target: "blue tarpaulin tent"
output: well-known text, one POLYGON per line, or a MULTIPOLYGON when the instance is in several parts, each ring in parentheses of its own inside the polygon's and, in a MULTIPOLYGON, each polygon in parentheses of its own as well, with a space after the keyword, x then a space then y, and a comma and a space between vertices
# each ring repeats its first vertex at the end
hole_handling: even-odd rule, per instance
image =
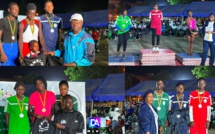
POLYGON ((141 12, 142 12, 147 9, 149 8, 152 9, 152 7, 150 6, 136 6, 132 8, 131 8, 126 12, 128 12, 128 16, 142 16, 141 12))
POLYGON ((86 86, 86 91, 85 89, 86 93, 86 101, 91 101, 93 92, 95 90, 101 85, 104 80, 105 79, 92 79, 94 80, 90 80, 86 81, 85 88, 86 86))
MULTIPOLYGON (((84 27, 103 27, 108 26, 108 10, 101 10, 97 11, 95 11, 83 12, 79 13, 82 14, 84 21, 84 27)), ((75 14, 73 13, 67 13, 65 14, 55 14, 58 16, 62 18, 63 22, 63 28, 66 29, 71 28, 71 24, 70 19, 72 14, 75 14)))
POLYGON ((208 17, 210 13, 214 13, 215 11, 215 2, 192 2, 184 12, 183 15, 186 16, 187 16, 187 10, 191 10, 193 14, 194 17, 208 17))
POLYGON ((103 27, 108 26, 108 10, 99 10, 101 11, 96 11, 84 12, 84 16, 83 14, 84 20, 84 26, 87 27, 103 27))
POLYGON ((102 84, 94 91, 93 96, 93 100, 96 101, 101 101, 99 102, 106 101, 124 101, 125 97, 125 75, 123 74, 112 74, 108 75, 102 84))
POLYGON ((185 4, 181 5, 172 5, 166 6, 168 7, 162 10, 164 18, 165 17, 179 17, 183 16, 183 14, 186 9, 189 5, 190 4, 185 4))
MULTIPOLYGON (((197 85, 197 80, 168 80, 164 81, 165 84, 164 91, 171 95, 176 94, 176 84, 180 82, 184 84, 185 89, 185 93, 188 97, 190 93, 190 92, 198 88, 197 85)), ((129 96, 137 96, 141 95, 142 96, 146 90, 151 89, 155 90, 156 88, 156 81, 144 81, 134 86, 127 90, 125 94, 129 96)), ((211 79, 206 79, 206 84, 207 82, 205 89, 210 92, 212 97, 215 97, 215 88, 214 84, 215 82, 215 78, 209 78, 211 79)))

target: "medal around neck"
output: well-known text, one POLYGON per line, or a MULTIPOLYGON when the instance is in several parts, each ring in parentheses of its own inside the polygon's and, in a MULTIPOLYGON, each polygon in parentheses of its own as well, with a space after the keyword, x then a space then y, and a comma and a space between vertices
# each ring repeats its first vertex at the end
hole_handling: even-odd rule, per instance
POLYGON ((54 29, 53 28, 49 31, 52 33, 54 33, 54 29))
POLYGON ((199 104, 198 107, 201 108, 202 108, 202 104, 199 104))
POLYGON ((46 111, 45 107, 44 109, 43 107, 42 112, 45 113, 46 111))
POLYGON ((24 117, 24 114, 22 113, 20 113, 19 117, 22 118, 24 117))
POLYGON ((13 34, 12 39, 13 40, 15 40, 15 36, 13 34))
POLYGON ((160 111, 161 109, 161 107, 157 107, 157 110, 160 111))

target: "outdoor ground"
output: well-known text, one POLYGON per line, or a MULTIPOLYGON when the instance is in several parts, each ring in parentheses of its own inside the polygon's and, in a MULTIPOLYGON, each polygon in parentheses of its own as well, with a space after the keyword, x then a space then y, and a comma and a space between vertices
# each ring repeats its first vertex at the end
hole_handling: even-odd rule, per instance
MULTIPOLYGON (((187 52, 187 41, 186 37, 181 37, 165 36, 161 36, 160 47, 161 48, 167 48, 172 50, 177 53, 182 53, 187 52)), ((143 35, 143 38, 139 40, 134 39, 130 39, 128 40, 127 49, 127 55, 130 55, 137 56, 138 53, 139 55, 139 50, 145 48, 143 49, 147 49, 152 48, 151 41, 151 35, 143 35)), ((194 51, 192 52, 202 53, 203 48, 202 45, 202 40, 204 40, 200 37, 197 37, 194 42, 194 51)), ((118 40, 111 40, 113 39, 109 40, 109 56, 111 56, 115 55, 116 51, 117 45, 118 40)), ((122 49, 121 47, 121 51, 122 53, 122 49)))
POLYGON ((93 65, 96 66, 107 66, 108 64, 108 39, 106 38, 101 38, 99 41, 99 45, 98 47, 100 51, 99 53, 96 53, 95 62, 93 65))

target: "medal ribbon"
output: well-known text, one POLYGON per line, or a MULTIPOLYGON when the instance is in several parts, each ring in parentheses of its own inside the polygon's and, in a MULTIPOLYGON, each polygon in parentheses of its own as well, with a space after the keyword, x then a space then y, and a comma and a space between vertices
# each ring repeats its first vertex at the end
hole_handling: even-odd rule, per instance
POLYGON ((16 23, 14 19, 14 27, 12 27, 11 21, 10 21, 9 16, 7 18, 10 26, 10 31, 11 31, 13 37, 16 29, 16 23), (13 29, 14 28, 14 29, 13 29))
POLYGON ((176 95, 178 103, 180 110, 182 107, 183 102, 184 98, 184 96, 183 94, 182 101, 180 101, 178 95, 176 95))
POLYGON ((50 22, 50 18, 46 15, 48 14, 44 15, 46 16, 46 18, 48 21, 51 28, 52 30, 54 26, 54 23, 52 19, 50 22))
POLYGON ((20 102, 18 98, 17 99, 17 95, 16 97, 19 107, 20 111, 22 114, 24 107, 24 99, 23 97, 22 104, 21 106, 20 103, 20 102))
POLYGON ((205 94, 205 92, 203 93, 203 97, 201 98, 200 99, 200 94, 197 90, 198 94, 199 103, 201 104, 203 99, 203 98, 205 94))
POLYGON ((30 22, 27 18, 26 20, 27 22, 30 27, 32 34, 34 34, 35 27, 34 24, 35 26, 35 21, 33 21, 33 28, 31 27, 30 22))
POLYGON ((39 97, 42 104, 43 108, 45 108, 46 102, 46 92, 45 90, 44 96, 44 100, 42 100, 42 98, 40 94, 39 92, 39 97))
POLYGON ((64 107, 62 101, 63 96, 62 98, 60 95, 60 103, 62 110, 64 107))
POLYGON ((161 97, 159 100, 158 95, 156 91, 156 96, 158 103, 159 108, 160 106, 162 101, 163 95, 163 91, 161 97))

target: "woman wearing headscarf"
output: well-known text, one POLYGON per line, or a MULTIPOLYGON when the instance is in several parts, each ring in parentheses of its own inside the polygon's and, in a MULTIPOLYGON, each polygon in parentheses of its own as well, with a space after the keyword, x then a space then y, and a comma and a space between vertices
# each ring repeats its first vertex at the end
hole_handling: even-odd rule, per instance
POLYGON ((159 129, 158 116, 157 111, 155 107, 152 104, 154 99, 153 90, 150 89, 146 91, 143 97, 144 102, 141 106, 138 117, 139 117, 139 129, 138 134, 158 134, 158 132, 162 133, 163 131, 161 126, 159 129))

